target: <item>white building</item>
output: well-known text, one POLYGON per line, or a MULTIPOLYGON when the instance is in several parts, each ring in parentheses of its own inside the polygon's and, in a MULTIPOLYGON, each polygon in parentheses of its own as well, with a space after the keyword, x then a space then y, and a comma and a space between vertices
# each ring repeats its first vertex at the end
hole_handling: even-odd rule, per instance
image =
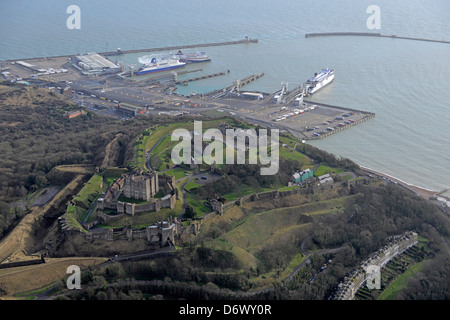
POLYGON ((331 176, 329 175, 331 174, 326 174, 318 177, 320 184, 331 183, 333 183, 333 180, 331 176))

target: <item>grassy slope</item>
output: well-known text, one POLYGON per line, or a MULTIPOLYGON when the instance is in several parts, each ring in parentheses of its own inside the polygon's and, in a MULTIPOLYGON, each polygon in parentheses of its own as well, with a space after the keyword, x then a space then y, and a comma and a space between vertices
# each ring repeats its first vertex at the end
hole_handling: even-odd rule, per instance
MULTIPOLYGON (((136 164, 138 167, 145 168, 145 157, 146 151, 152 148, 156 143, 159 139, 168 134, 171 134, 175 129, 179 129, 194 130, 194 122, 181 122, 179 123, 174 123, 164 126, 159 126, 152 130, 150 136, 144 136, 141 141, 137 143, 136 148, 136 164)), ((226 119, 211 120, 207 121, 202 121, 202 129, 217 128, 220 124, 225 122, 231 124, 234 120, 226 118, 226 119)), ((161 147, 159 144, 154 151, 154 155, 165 151, 171 146, 175 145, 178 142, 172 142, 169 135, 161 141, 161 147)))
POLYGON ((332 168, 324 165, 320 165, 314 173, 315 178, 316 177, 321 176, 328 173, 341 173, 345 172, 341 169, 332 168))
POLYGON ((377 300, 394 300, 396 295, 403 289, 407 286, 407 283, 409 279, 421 270, 426 260, 420 262, 413 265, 407 270, 393 281, 380 295, 377 300))
MULTIPOLYGON (((396 295, 403 289, 407 286, 407 283, 409 279, 419 272, 420 272, 424 265, 427 260, 423 260, 419 262, 412 265, 402 274, 389 284, 389 286, 383 290, 383 292, 378 296, 377 300, 394 300, 396 295)), ((425 250, 430 250, 426 248, 429 239, 419 235, 418 238, 418 245, 417 243, 418 248, 425 247, 425 250)))
POLYGON ((90 206, 92 202, 103 190, 102 184, 103 178, 101 175, 95 174, 91 178, 79 192, 74 199, 75 206, 68 206, 66 212, 66 220, 68 224, 77 229, 82 229, 81 225, 79 224, 78 220, 83 221, 87 214, 90 206))
MULTIPOLYGON (((297 224, 301 215, 333 214, 339 212, 340 208, 349 206, 353 203, 356 196, 346 196, 337 198, 309 203, 283 208, 274 209, 257 213, 253 213, 244 218, 242 211, 239 207, 233 207, 227 210, 223 217, 229 215, 230 210, 234 211, 228 221, 232 223, 233 227, 230 231, 211 241, 210 245, 215 248, 221 250, 227 250, 231 252, 246 266, 256 268, 260 262, 256 256, 259 250, 276 241, 291 234, 297 234, 309 226, 309 224, 297 224)), ((301 259, 296 256, 292 259, 301 259)), ((294 268, 292 265, 289 270, 294 268)))

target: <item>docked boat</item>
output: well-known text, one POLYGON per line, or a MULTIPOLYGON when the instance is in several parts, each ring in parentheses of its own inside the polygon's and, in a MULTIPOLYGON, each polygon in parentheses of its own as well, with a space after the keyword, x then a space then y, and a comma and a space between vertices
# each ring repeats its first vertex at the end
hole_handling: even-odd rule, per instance
POLYGON ((144 65, 140 68, 133 74, 138 75, 142 75, 152 73, 160 72, 180 68, 186 65, 187 64, 176 59, 164 59, 158 60, 155 58, 153 58, 150 63, 144 65))
POLYGON ((179 61, 187 63, 191 63, 204 62, 211 61, 211 58, 204 52, 186 53, 186 54, 179 50, 175 56, 179 59, 179 61))
POLYGON ((311 78, 307 81, 307 85, 309 85, 308 90, 308 94, 311 95, 327 85, 333 81, 334 77, 334 70, 332 69, 322 69, 320 73, 317 73, 311 78))

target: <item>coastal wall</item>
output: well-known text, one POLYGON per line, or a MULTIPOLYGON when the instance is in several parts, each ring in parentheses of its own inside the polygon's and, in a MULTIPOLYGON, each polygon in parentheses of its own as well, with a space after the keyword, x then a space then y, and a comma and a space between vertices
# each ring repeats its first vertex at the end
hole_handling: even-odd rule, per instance
POLYGON ((327 33, 311 33, 305 34, 305 38, 317 37, 334 36, 360 36, 379 37, 399 39, 419 41, 433 42, 438 43, 443 43, 450 44, 450 41, 446 40, 441 40, 422 38, 412 37, 408 37, 393 35, 383 35, 379 33, 356 32, 331 32, 327 33))
POLYGON ((305 34, 305 38, 315 37, 334 36, 371 36, 380 37, 381 35, 380 33, 356 32, 330 32, 328 33, 311 33, 305 34))
MULTIPOLYGON (((98 54, 105 56, 110 56, 123 54, 151 52, 166 51, 184 49, 205 47, 224 46, 231 45, 248 44, 253 43, 257 43, 260 41, 257 39, 246 38, 242 40, 213 43, 196 44, 188 45, 172 46, 156 48, 139 49, 129 50, 125 50, 110 52, 99 52, 98 54)), ((40 57, 26 58, 5 60, 5 62, 11 62, 19 60, 22 61, 36 59, 41 59, 64 58, 68 58, 74 56, 73 54, 71 55, 62 55, 46 57, 40 57)))
POLYGON ((103 52, 98 54, 107 56, 110 55, 126 54, 133 53, 151 52, 162 51, 168 51, 173 50, 186 49, 202 47, 209 47, 220 46, 233 45, 253 43, 258 43, 258 39, 252 39, 246 38, 246 39, 235 41, 231 41, 215 43, 195 44, 191 45, 173 46, 164 47, 158 48, 143 49, 129 50, 117 52, 103 52))

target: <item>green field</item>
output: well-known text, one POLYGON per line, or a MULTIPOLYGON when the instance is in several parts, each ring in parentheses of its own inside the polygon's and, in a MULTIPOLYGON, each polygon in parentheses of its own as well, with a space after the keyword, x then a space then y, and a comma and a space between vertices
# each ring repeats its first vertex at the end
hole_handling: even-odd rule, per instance
MULTIPOLYGON (((146 134, 149 133, 149 135, 142 135, 137 139, 136 144, 135 166, 141 168, 145 168, 146 152, 152 148, 158 141, 158 140, 166 135, 170 135, 175 129, 185 129, 190 131, 194 129, 194 124, 193 120, 188 122, 180 122, 157 126, 151 128, 145 131, 146 134)), ((227 123, 231 125, 237 125, 242 126, 242 124, 231 118, 222 118, 222 119, 202 121, 202 129, 217 128, 222 123, 227 123)), ((175 145, 177 141, 172 142, 170 136, 167 136, 161 141, 161 145, 158 144, 153 153, 153 155, 161 154, 171 150, 171 146, 175 145)))
POLYGON ((159 172, 160 175, 165 174, 176 177, 175 178, 175 180, 178 180, 183 178, 186 177, 186 174, 191 175, 192 173, 193 172, 182 168, 175 168, 163 172, 159 172))
POLYGON ((78 221, 78 218, 81 214, 82 213, 80 208, 75 206, 71 205, 67 207, 65 215, 65 219, 67 223, 67 225, 75 229, 79 229, 80 230, 85 231, 84 229, 78 221))
POLYGON ((246 185, 239 185, 233 192, 226 194, 225 193, 222 197, 226 199, 227 201, 231 201, 243 196, 253 194, 251 193, 255 193, 255 189, 250 186, 246 185))
POLYGON ((185 189, 188 190, 188 191, 202 186, 202 185, 197 183, 193 180, 191 181, 187 184, 186 183, 185 189))
POLYGON ((103 191, 103 177, 98 174, 94 174, 90 179, 73 199, 75 205, 71 205, 67 207, 66 214, 66 219, 69 225, 77 229, 82 229, 81 224, 77 221, 83 221, 91 208, 92 204, 95 200, 103 191))
POLYGON ((97 195, 103 192, 103 177, 98 174, 94 174, 91 178, 80 191, 74 199, 76 205, 85 209, 89 209, 90 205, 97 195))
MULTIPOLYGON (((151 132, 150 135, 142 135, 140 136, 136 145, 136 166, 144 168, 145 166, 145 152, 157 143, 159 139, 162 139, 155 148, 150 156, 152 166, 158 171, 166 170, 173 165, 171 158, 171 151, 178 141, 171 141, 171 137, 170 134, 176 129, 181 128, 189 130, 193 130, 193 122, 188 122, 184 123, 175 123, 168 125, 155 127, 151 130, 147 130, 147 132, 151 132)), ((313 167, 312 161, 305 155, 291 148, 281 146, 279 150, 280 157, 289 160, 299 160, 302 164, 302 169, 305 167, 313 167)), ((202 121, 202 127, 203 131, 212 128, 218 127, 219 124, 225 122, 236 125, 243 128, 254 128, 251 126, 246 126, 241 123, 236 124, 232 119, 222 119, 218 120, 202 121)), ((292 147, 299 142, 293 138, 285 137, 280 137, 280 142, 288 145, 292 147)), ((228 151, 229 147, 225 146, 223 150, 224 160, 228 151)), ((205 158, 202 160, 211 162, 209 159, 205 158)), ((225 160, 221 162, 225 163, 225 160)))
POLYGON ((341 169, 333 168, 323 165, 320 165, 316 170, 314 173, 315 178, 316 177, 324 175, 330 173, 341 173, 345 172, 341 169))
POLYGON ((280 215, 276 212, 271 212, 265 212, 257 214, 251 216, 227 233, 211 241, 210 245, 219 250, 228 250, 235 254, 237 258, 244 266, 256 268, 262 265, 258 257, 258 252, 266 246, 274 244, 278 239, 303 231, 309 224, 296 224, 298 216, 292 217, 294 221, 285 215, 280 215))
MULTIPOLYGON (((225 250, 231 252, 242 265, 248 268, 264 268, 263 263, 260 259, 260 253, 267 248, 272 248, 277 244, 302 235, 306 236, 311 226, 307 216, 338 214, 345 208, 352 206, 358 200, 358 195, 337 197, 331 193, 328 198, 305 203, 303 196, 296 196, 289 202, 290 206, 264 210, 264 203, 272 200, 264 200, 257 206, 260 201, 252 202, 244 202, 240 207, 232 206, 226 210, 226 214, 215 219, 228 220, 231 225, 231 230, 205 243, 209 247, 219 250, 225 250), (237 217, 235 211, 242 213, 237 217), (257 205, 255 209, 253 205, 257 205)), ((276 270, 270 269, 252 278, 251 282, 258 286, 270 285, 272 280, 279 280, 289 275, 306 257, 297 251, 284 266, 276 270)), ((216 220, 213 225, 221 225, 216 220)))
POLYGON ((305 164, 305 165, 309 165, 313 163, 311 161, 308 157, 301 153, 293 149, 287 148, 289 147, 280 146, 279 151, 279 156, 287 160, 298 160, 305 164))
POLYGON ((171 137, 172 136, 168 135, 161 141, 160 142, 153 151, 152 153, 154 154, 158 154, 162 152, 168 148, 170 148, 174 146, 179 142, 177 141, 171 141, 171 137))
POLYGON ((394 300, 396 295, 404 288, 406 287, 409 279, 421 270, 426 260, 420 262, 413 265, 407 270, 399 276, 382 292, 378 298, 378 300, 394 300))

